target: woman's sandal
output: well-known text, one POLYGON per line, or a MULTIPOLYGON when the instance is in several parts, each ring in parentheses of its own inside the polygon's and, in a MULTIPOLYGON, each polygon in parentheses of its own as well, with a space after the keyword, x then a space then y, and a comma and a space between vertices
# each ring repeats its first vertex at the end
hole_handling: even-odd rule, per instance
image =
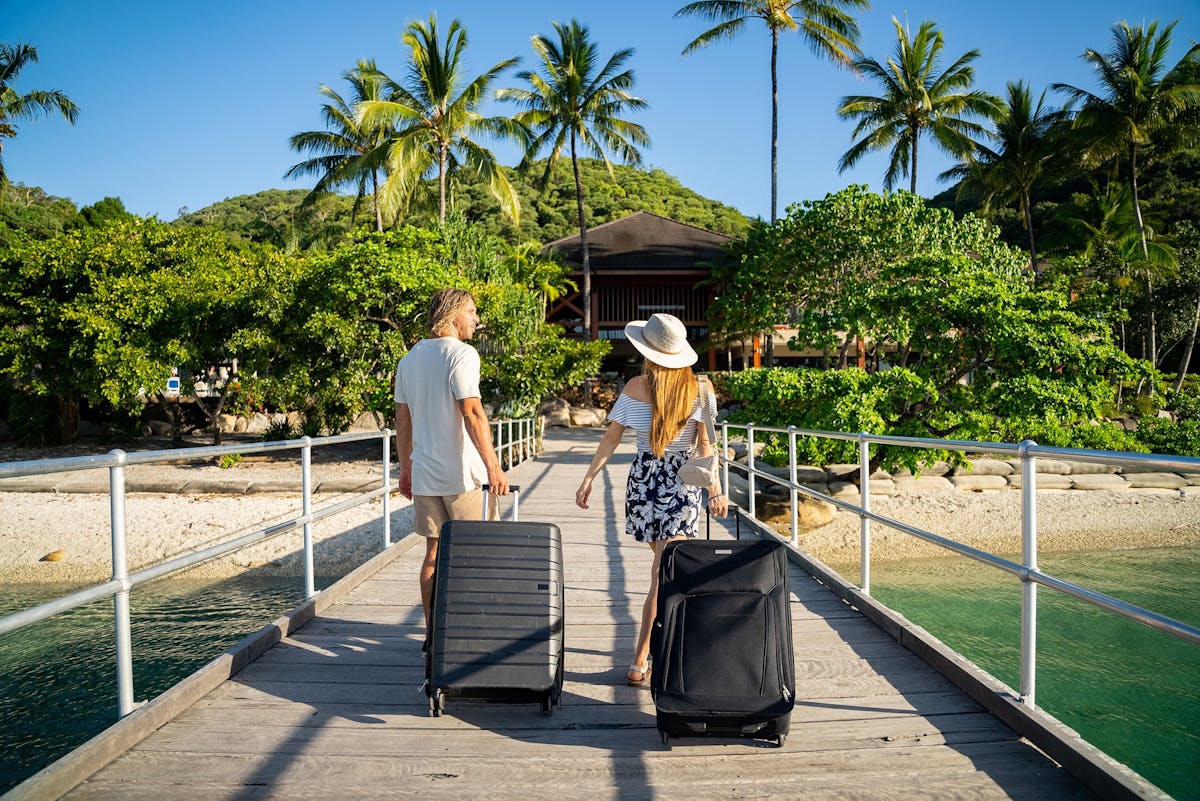
POLYGON ((650 673, 650 667, 631 664, 628 669, 627 678, 627 685, 637 687, 647 686, 650 673), (632 678, 636 674, 639 678, 632 678))

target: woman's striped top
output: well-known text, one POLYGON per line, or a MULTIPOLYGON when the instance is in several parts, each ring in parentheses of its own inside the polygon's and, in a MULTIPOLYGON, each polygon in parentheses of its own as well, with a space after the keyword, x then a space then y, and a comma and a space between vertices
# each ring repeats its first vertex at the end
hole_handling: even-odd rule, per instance
MULTIPOLYGON (((608 419, 623 426, 634 429, 637 435, 636 444, 639 451, 651 451, 649 439, 652 413, 651 405, 622 393, 618 398, 608 415, 608 419)), ((666 451, 689 451, 695 445, 697 425, 703 425, 703 419, 698 398, 686 424, 677 436, 667 447, 666 451)), ((715 420, 716 410, 716 400, 714 394, 710 391, 705 394, 713 420, 715 420)))

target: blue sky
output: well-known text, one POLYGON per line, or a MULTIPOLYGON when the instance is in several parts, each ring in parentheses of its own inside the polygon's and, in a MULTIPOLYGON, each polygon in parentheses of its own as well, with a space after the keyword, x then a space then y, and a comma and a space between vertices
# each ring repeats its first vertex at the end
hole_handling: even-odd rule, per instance
MULTIPOLYGON (((672 18, 684 0, 582 2, 559 0, 425 2, 360 0, 352 4, 288 0, 208 0, 198 3, 128 0, 0 0, 0 41, 33 43, 41 60, 22 71, 16 89, 60 89, 82 108, 75 127, 54 116, 23 125, 17 138, 4 143, 4 160, 11 181, 34 185, 83 205, 117 195, 131 212, 172 220, 183 206, 195 211, 218 200, 271 188, 304 188, 281 177, 300 158, 286 143, 293 133, 321 128, 319 84, 346 91, 340 75, 360 58, 374 58, 392 77, 403 77, 407 58, 399 39, 406 24, 436 11, 443 28, 457 17, 468 32, 467 66, 472 76, 516 55, 527 69, 537 66, 528 40, 536 33, 552 34, 551 20, 585 23, 606 55, 626 46, 634 48, 635 92, 651 106, 631 118, 647 127, 653 144, 643 152, 645 165, 663 169, 700 194, 727 203, 752 216, 769 216, 769 37, 763 24, 753 24, 737 39, 682 57, 681 49, 707 27, 702 20, 672 18)), ((935 20, 946 34, 945 67, 965 51, 978 48, 977 86, 1001 95, 1008 80, 1025 79, 1038 91, 1056 81, 1095 88, 1081 51, 1109 48, 1114 21, 1177 20, 1171 64, 1200 36, 1200 4, 1195 0, 1008 0, 999 3, 958 0, 877 1, 860 19, 863 51, 879 61, 891 54, 896 39, 890 19, 935 20)), ((815 58, 797 35, 783 35, 780 48, 779 214, 791 202, 821 197, 854 182, 881 189, 885 156, 867 157, 853 170, 838 174, 836 163, 851 143, 852 126, 834 113, 842 95, 876 92, 874 86, 815 58)), ((935 177, 951 163, 922 139, 917 190, 928 197, 945 187, 935 177)), ((501 163, 514 165, 520 156, 510 145, 495 145, 501 163)), ((489 113, 508 113, 514 107, 496 104, 489 113)), ((496 86, 517 85, 509 73, 496 86)))

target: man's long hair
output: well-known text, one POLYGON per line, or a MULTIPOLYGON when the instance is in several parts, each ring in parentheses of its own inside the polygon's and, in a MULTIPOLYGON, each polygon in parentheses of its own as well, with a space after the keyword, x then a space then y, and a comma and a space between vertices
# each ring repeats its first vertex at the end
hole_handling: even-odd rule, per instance
POLYGON ((649 439, 652 452, 660 458, 664 455, 667 445, 676 438, 686 424, 698 395, 698 383, 691 367, 667 368, 646 359, 642 371, 643 381, 650 399, 652 413, 649 439))
POLYGON ((475 303, 475 298, 469 291, 455 288, 448 288, 437 291, 431 298, 427 316, 429 334, 434 337, 457 334, 452 321, 460 315, 469 303, 475 303))

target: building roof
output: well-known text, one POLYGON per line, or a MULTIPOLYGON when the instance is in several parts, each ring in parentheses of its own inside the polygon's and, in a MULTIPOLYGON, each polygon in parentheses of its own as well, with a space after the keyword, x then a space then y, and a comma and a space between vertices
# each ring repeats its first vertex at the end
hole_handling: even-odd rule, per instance
MULTIPOLYGON (((650 268, 656 270, 695 270, 697 263, 714 259, 726 243, 733 241, 732 237, 675 221, 646 211, 639 211, 625 217, 588 229, 589 262, 593 272, 634 270, 650 268)), ((579 233, 548 243, 543 250, 558 252, 565 263, 578 267, 583 263, 579 233)))

